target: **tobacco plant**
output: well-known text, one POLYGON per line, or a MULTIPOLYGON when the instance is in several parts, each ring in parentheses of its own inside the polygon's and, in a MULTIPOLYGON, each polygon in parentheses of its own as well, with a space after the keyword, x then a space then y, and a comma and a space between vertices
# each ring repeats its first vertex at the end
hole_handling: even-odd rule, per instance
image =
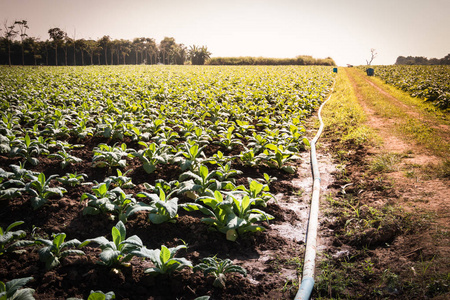
POLYGON ((43 247, 39 249, 39 256, 41 261, 45 263, 47 270, 51 269, 59 265, 61 259, 70 255, 82 255, 86 254, 82 251, 77 249, 66 249, 80 246, 81 242, 77 239, 73 239, 69 241, 65 241, 66 235, 65 233, 60 233, 56 234, 52 234, 52 240, 45 239, 41 238, 36 239, 36 245, 43 245, 43 247))
POLYGON ((215 190, 230 189, 234 188, 234 185, 230 181, 226 181, 222 182, 213 177, 219 176, 218 171, 213 171, 209 172, 208 168, 204 165, 200 165, 198 170, 194 172, 192 171, 188 171, 180 175, 179 179, 181 183, 179 188, 181 193, 190 192, 194 192, 200 196, 213 195, 215 190))
POLYGON ((209 257, 203 258, 201 263, 193 267, 194 272, 198 271, 202 271, 205 277, 209 274, 212 274, 215 278, 214 283, 213 281, 213 286, 224 289, 226 285, 226 274, 233 273, 239 273, 243 275, 243 276, 247 276, 247 272, 242 266, 234 265, 230 259, 221 259, 215 256, 213 257, 209 257))
POLYGON ((0 281, 0 300, 31 300, 36 299, 33 297, 34 289, 28 288, 23 288, 29 281, 33 280, 33 277, 26 277, 24 278, 20 278, 14 279, 5 283, 2 281, 0 281))
POLYGON ((63 176, 56 179, 58 181, 66 185, 68 185, 72 187, 76 187, 74 186, 79 185, 87 178, 87 175, 83 173, 81 174, 79 174, 75 172, 76 173, 67 173, 63 176))
POLYGON ((24 158, 26 162, 28 162, 34 166, 35 166, 40 162, 36 157, 42 154, 48 154, 46 140, 43 139, 43 137, 39 137, 33 141, 27 133, 24 138, 16 138, 12 144, 10 155, 13 157, 20 156, 24 158))
POLYGON ((46 204, 51 196, 57 196, 62 197, 64 193, 68 191, 65 188, 56 186, 54 187, 50 187, 51 180, 59 176, 55 174, 46 178, 45 173, 41 173, 37 176, 29 175, 31 181, 26 184, 25 190, 32 195, 31 202, 33 208, 37 209, 41 207, 46 204))
POLYGON ((281 145, 269 144, 264 147, 268 148, 263 152, 263 158, 268 165, 273 168, 281 169, 286 172, 292 174, 296 172, 295 167, 285 164, 290 161, 300 159, 294 152, 290 151, 281 145), (270 153, 268 150, 274 151, 270 153))
POLYGON ((225 131, 224 131, 217 135, 219 139, 219 141, 215 141, 214 143, 222 146, 226 148, 226 150, 231 151, 235 146, 239 145, 243 146, 243 143, 237 138, 235 138, 235 134, 232 132, 236 129, 234 128, 236 127, 232 126, 225 131))
POLYGON ((150 211, 148 219, 154 224, 161 224, 166 222, 175 223, 178 216, 178 198, 174 197, 172 199, 171 194, 166 195, 163 189, 159 189, 159 194, 153 194, 145 192, 141 192, 137 194, 137 197, 146 197, 151 199, 150 205, 142 205, 144 204, 136 205, 131 211, 130 209, 130 214, 140 210, 146 210, 150 211))
POLYGON ((220 232, 226 234, 226 238, 231 241, 235 241, 240 236, 248 232, 263 231, 265 228, 259 225, 256 225, 255 222, 262 221, 268 221, 274 217, 261 210, 252 208, 256 200, 246 196, 241 199, 230 194, 227 195, 225 200, 221 192, 215 191, 213 197, 201 197, 196 200, 203 204, 195 203, 187 203, 182 205, 185 210, 190 211, 195 211, 199 210, 208 216, 207 218, 203 218, 202 222, 206 223, 220 232))
POLYGON ((83 247, 93 242, 99 245, 99 247, 102 251, 99 256, 100 259, 99 264, 109 266, 109 267, 126 266, 133 257, 137 255, 136 251, 140 250, 143 246, 142 240, 136 235, 126 238, 126 228, 122 221, 119 221, 112 229, 111 233, 112 235, 112 240, 110 241, 103 236, 86 240, 78 247, 83 247))
POLYGON ((105 181, 109 181, 117 187, 128 189, 133 188, 136 186, 132 181, 132 179, 131 177, 127 177, 126 175, 131 169, 124 173, 123 173, 118 169, 115 171, 117 172, 117 176, 110 176, 105 179, 105 181))
POLYGON ((148 144, 144 142, 140 142, 138 144, 146 148, 133 152, 132 151, 132 156, 139 158, 143 164, 144 170, 149 174, 153 173, 156 169, 157 164, 167 164, 171 161, 172 157, 170 153, 171 147, 164 143, 160 144, 152 143, 148 144))
POLYGON ((21 247, 29 246, 34 244, 34 241, 22 240, 26 235, 25 231, 22 230, 10 231, 15 227, 22 225, 25 222, 21 221, 16 221, 9 225, 5 230, 0 226, 0 255, 11 252, 15 251, 16 248, 21 247))
MULTIPOLYGON (((268 201, 272 199, 276 200, 275 196, 269 192, 270 190, 268 184, 263 184, 251 178, 247 178, 249 186, 249 189, 242 185, 238 186, 234 191, 242 191, 243 195, 248 196, 250 200, 254 201, 255 205, 260 206, 266 207, 268 201)), ((265 180, 271 180, 266 173, 265 180)))
POLYGON ((206 156, 202 151, 205 146, 200 146, 192 141, 190 142, 186 142, 180 147, 175 155, 174 160, 175 163, 179 163, 182 171, 189 169, 192 171, 197 170, 204 160, 206 160, 206 156))
POLYGON ((54 158, 62 160, 60 164, 62 169, 63 169, 70 164, 82 162, 83 160, 68 153, 64 147, 63 146, 60 150, 55 153, 53 153, 48 155, 49 158, 54 158))
POLYGON ((123 157, 131 157, 130 153, 134 151, 133 149, 127 149, 126 143, 122 143, 120 146, 116 146, 116 144, 112 146, 105 144, 100 144, 93 149, 94 154, 93 161, 93 167, 109 167, 107 168, 116 167, 120 167, 124 168, 126 165, 126 161, 123 157))
POLYGON ((93 194, 89 193, 84 193, 81 198, 81 201, 88 199, 87 207, 84 208, 83 213, 85 215, 96 215, 101 213, 110 214, 110 218, 113 219, 117 216, 121 221, 126 222, 129 216, 138 210, 133 210, 133 207, 139 203, 133 198, 131 194, 127 194, 119 187, 109 190, 111 183, 110 179, 104 182, 92 188, 93 194))
POLYGON ((134 255, 150 259, 154 265, 154 267, 148 268, 143 272, 153 275, 166 274, 172 274, 173 272, 181 270, 188 267, 192 268, 193 266, 191 262, 185 258, 176 258, 175 256, 177 252, 181 249, 187 249, 186 245, 180 245, 176 247, 171 248, 161 245, 161 249, 148 249, 144 247, 137 251, 133 251, 134 255))
MULTIPOLYGON (((112 291, 105 293, 99 290, 96 291, 92 290, 91 290, 90 294, 87 299, 88 300, 111 300, 116 298, 115 295, 116 294, 112 291)), ((78 298, 67 298, 67 300, 82 300, 84 299, 78 298)))

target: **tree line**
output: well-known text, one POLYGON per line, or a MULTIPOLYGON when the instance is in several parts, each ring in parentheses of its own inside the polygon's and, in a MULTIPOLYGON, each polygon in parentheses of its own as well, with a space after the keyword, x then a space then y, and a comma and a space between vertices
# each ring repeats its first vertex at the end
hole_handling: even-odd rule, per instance
POLYGON ((443 58, 440 59, 434 58, 429 59, 425 57, 419 56, 414 57, 412 56, 406 56, 408 57, 400 56, 398 57, 395 63, 395 65, 450 65, 450 53, 443 58))
POLYGON ((311 57, 313 56, 302 55, 294 58, 277 58, 255 57, 214 57, 208 60, 208 65, 315 65, 334 66, 336 65, 333 59, 329 57, 324 59, 316 58, 311 57))
POLYGON ((112 39, 107 35, 97 40, 71 37, 65 32, 59 28, 48 29, 49 39, 42 41, 27 34, 29 27, 27 20, 22 20, 9 23, 5 21, 1 29, 0 48, 0 64, 15 65, 106 65, 133 64, 176 64, 181 65, 189 62, 195 65, 203 65, 211 55, 206 46, 193 45, 188 47, 183 44, 177 43, 173 37, 166 37, 157 44, 154 38, 140 37, 132 40, 120 39, 112 39))

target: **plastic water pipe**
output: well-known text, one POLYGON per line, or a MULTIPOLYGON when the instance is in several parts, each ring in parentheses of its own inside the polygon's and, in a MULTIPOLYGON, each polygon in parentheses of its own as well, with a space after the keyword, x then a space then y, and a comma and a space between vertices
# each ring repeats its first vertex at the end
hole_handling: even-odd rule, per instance
POLYGON ((323 107, 328 100, 330 100, 334 88, 332 88, 329 97, 321 105, 318 112, 318 117, 320 124, 319 129, 312 141, 310 143, 311 152, 310 156, 313 180, 313 187, 309 218, 307 229, 306 246, 303 271, 302 280, 298 291, 294 299, 297 300, 305 300, 310 299, 314 284, 315 256, 316 258, 316 246, 318 223, 319 204, 320 192, 320 176, 316 154, 316 143, 322 133, 324 126, 321 116, 321 112, 323 107))

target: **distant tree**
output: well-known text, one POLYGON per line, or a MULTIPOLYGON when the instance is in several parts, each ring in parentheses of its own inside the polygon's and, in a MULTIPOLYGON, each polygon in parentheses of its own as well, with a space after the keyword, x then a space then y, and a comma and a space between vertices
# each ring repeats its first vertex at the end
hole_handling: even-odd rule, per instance
POLYGON ((129 54, 131 51, 131 42, 128 40, 121 39, 119 42, 120 46, 120 54, 122 55, 123 59, 123 63, 125 66, 126 62, 126 57, 130 55, 129 54))
POLYGON ((89 56, 90 56, 91 64, 92 66, 94 63, 93 58, 94 56, 94 52, 96 52, 98 48, 98 43, 94 40, 88 40, 86 41, 85 42, 85 49, 89 56))
POLYGON ((8 61, 9 66, 11 66, 11 47, 12 41, 14 38, 18 33, 19 32, 15 30, 15 27, 16 23, 11 24, 13 25, 8 25, 7 20, 5 20, 4 23, 4 34, 3 32, 4 39, 7 45, 8 61))
POLYGON ((450 65, 450 54, 447 55, 443 58, 440 60, 440 63, 444 65, 450 65))
POLYGON ((37 60, 40 59, 38 60, 42 59, 42 55, 38 53, 40 53, 42 45, 42 43, 39 43, 39 39, 31 37, 29 37, 25 39, 23 43, 29 49, 30 49, 33 55, 34 65, 37 65, 37 60))
POLYGON ((62 47, 61 46, 64 42, 64 40, 67 34, 59 28, 50 28, 48 32, 50 37, 53 41, 53 45, 55 49, 55 65, 58 66, 58 46, 62 47))
POLYGON ((366 62, 368 66, 372 64, 373 61, 376 57, 378 53, 377 54, 376 49, 373 48, 369 51, 371 51, 371 56, 370 60, 366 60, 366 62))
POLYGON ((68 64, 68 48, 75 44, 75 41, 66 34, 64 37, 62 45, 62 48, 64 52, 65 62, 66 67, 68 64))
POLYGON ((188 54, 192 64, 195 65, 204 65, 206 60, 210 58, 211 53, 208 50, 206 46, 198 47, 200 46, 192 45, 189 50, 188 54))
POLYGON ((111 60, 110 63, 112 65, 114 65, 114 54, 116 54, 118 50, 117 49, 117 40, 112 40, 110 43, 111 60))
POLYGON ((22 65, 26 64, 25 63, 24 54, 24 39, 29 36, 26 34, 26 30, 29 29, 26 19, 21 21, 15 21, 15 24, 18 25, 20 33, 21 43, 22 65))
POLYGON ((139 53, 141 53, 141 59, 142 57, 142 52, 144 48, 144 44, 145 38, 134 38, 132 42, 132 49, 134 50, 135 54, 135 64, 139 64, 139 53))
POLYGON ((173 61, 174 64, 183 65, 186 60, 187 56, 187 48, 182 44, 176 44, 172 46, 171 50, 171 54, 173 61))
POLYGON ((78 41, 77 39, 75 43, 77 48, 81 53, 81 60, 83 67, 85 64, 84 57, 84 53, 87 48, 87 44, 85 39, 79 39, 78 41))
POLYGON ((98 42, 100 47, 104 50, 105 58, 105 65, 108 65, 108 58, 107 51, 111 44, 111 40, 109 36, 108 35, 104 35, 98 42))
POLYGON ((152 56, 157 53, 157 48, 154 39, 148 38, 144 38, 143 43, 143 56, 144 56, 143 60, 147 61, 147 57, 149 57, 149 61, 151 65, 152 63, 152 56))
POLYGON ((154 39, 150 38, 147 38, 146 40, 146 44, 145 49, 146 47, 147 55, 149 56, 150 64, 155 64, 157 63, 158 51, 158 47, 154 39))
POLYGON ((72 39, 73 55, 73 65, 76 65, 76 44, 77 46, 76 39, 76 30, 74 30, 74 33, 72 39))
POLYGON ((162 56, 162 63, 165 64, 169 64, 170 62, 170 57, 172 49, 175 44, 175 39, 172 37, 166 37, 160 42, 159 46, 159 50, 162 56))
POLYGON ((98 64, 101 65, 101 63, 100 56, 101 58, 103 48, 100 46, 99 42, 97 42, 97 46, 94 50, 94 55, 96 55, 98 60, 98 64))

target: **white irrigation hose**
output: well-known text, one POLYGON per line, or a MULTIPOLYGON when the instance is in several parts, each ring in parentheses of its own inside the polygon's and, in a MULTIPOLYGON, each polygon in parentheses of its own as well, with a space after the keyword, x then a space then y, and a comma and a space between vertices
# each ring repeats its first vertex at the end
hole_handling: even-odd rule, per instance
POLYGON ((295 297, 295 300, 305 300, 310 299, 314 284, 315 259, 316 255, 316 246, 318 223, 320 188, 320 176, 316 154, 316 149, 315 145, 323 130, 324 126, 321 116, 321 112, 323 107, 328 100, 330 100, 333 89, 332 87, 329 97, 322 104, 319 109, 318 114, 320 125, 319 129, 312 141, 310 142, 311 152, 310 156, 313 179, 313 187, 311 204, 306 239, 306 246, 302 279, 300 287, 295 297))

